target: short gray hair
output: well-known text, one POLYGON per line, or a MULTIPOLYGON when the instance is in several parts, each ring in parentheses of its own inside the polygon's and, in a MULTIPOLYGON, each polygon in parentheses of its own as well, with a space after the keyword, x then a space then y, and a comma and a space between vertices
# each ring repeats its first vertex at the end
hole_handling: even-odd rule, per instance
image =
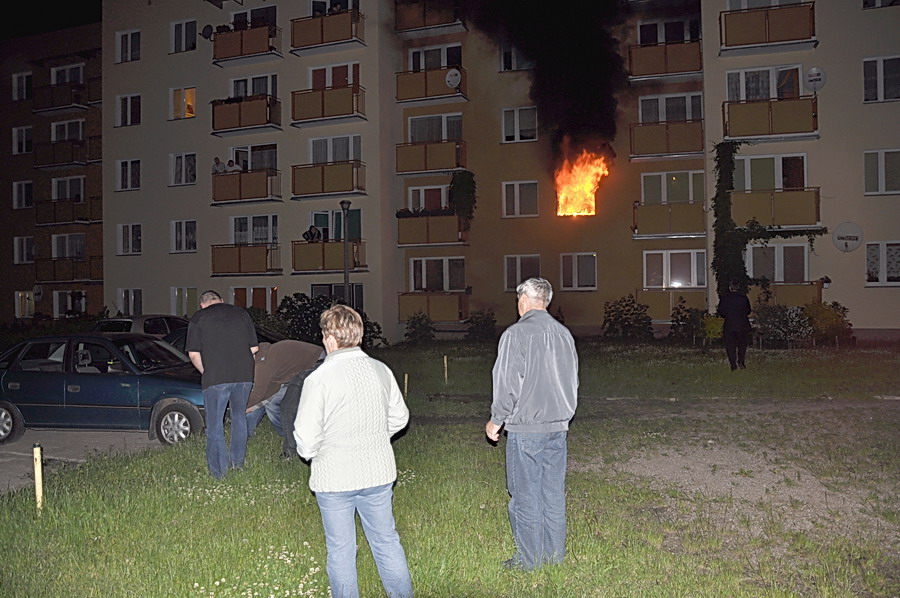
POLYGON ((213 290, 207 290, 202 293, 199 298, 199 304, 203 304, 210 303, 217 301, 223 301, 221 295, 217 292, 213 290))
POLYGON ((536 300, 542 301, 545 307, 551 302, 553 294, 552 285, 545 279, 537 277, 533 277, 526 280, 518 285, 516 289, 517 298, 524 294, 529 297, 536 300))

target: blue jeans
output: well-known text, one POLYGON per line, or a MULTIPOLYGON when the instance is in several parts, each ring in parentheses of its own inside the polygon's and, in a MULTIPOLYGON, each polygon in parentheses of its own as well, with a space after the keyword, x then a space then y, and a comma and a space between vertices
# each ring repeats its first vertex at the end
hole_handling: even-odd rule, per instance
POLYGON ((392 483, 380 486, 345 492, 317 492, 316 497, 322 518, 327 550, 327 570, 333 598, 359 598, 356 562, 357 551, 355 515, 357 511, 385 590, 389 598, 405 598, 414 596, 405 554, 396 530, 392 509, 392 483))
POLYGON ((230 467, 239 468, 243 466, 246 453, 247 439, 247 418, 234 415, 245 413, 247 403, 253 382, 227 383, 211 386, 203 390, 206 425, 207 443, 206 455, 209 471, 215 478, 220 479, 225 476, 230 467), (224 428, 224 414, 228 405, 231 409, 231 427, 230 450, 225 441, 224 428))
POLYGON ((262 406, 247 415, 248 435, 252 436, 264 415, 268 417, 278 435, 284 437, 281 420, 281 411, 280 406, 283 398, 287 390, 287 386, 285 383, 275 394, 262 402, 262 406))
POLYGON ((538 568, 546 563, 561 563, 565 555, 566 521, 565 492, 564 488, 567 462, 567 431, 548 433, 521 433, 509 432, 506 449, 507 485, 511 498, 509 504, 509 516, 516 549, 512 564, 527 570, 538 568))

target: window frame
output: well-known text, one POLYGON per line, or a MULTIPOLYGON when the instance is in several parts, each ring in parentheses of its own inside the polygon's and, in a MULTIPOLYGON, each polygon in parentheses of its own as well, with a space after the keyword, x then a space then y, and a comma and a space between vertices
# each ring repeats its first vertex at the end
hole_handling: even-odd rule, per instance
POLYGON ((265 309, 267 313, 273 313, 277 309, 278 285, 272 286, 236 286, 230 287, 229 291, 232 305, 238 306, 246 308, 253 307, 253 291, 257 290, 261 290, 265 291, 265 309), (243 290, 246 305, 242 305, 238 300, 237 293, 239 290, 243 290))
MULTIPOLYGON (((900 54, 892 55, 869 57, 863 59, 863 65, 862 69, 863 79, 863 103, 866 104, 900 101, 900 86, 898 86, 898 96, 889 98, 885 98, 885 84, 886 78, 884 70, 884 63, 888 60, 894 60, 898 61, 897 69, 900 69, 900 54), (874 62, 876 66, 876 99, 866 99, 866 77, 865 75, 866 63, 874 62)), ((900 72, 896 75, 900 78, 900 72)))
POLYGON ((129 223, 127 224, 120 224, 116 226, 117 236, 117 256, 142 255, 142 225, 139 223, 129 223))
POLYGON ((515 180, 511 181, 501 181, 501 218, 532 218, 540 216, 540 207, 539 184, 538 180, 515 180), (523 185, 529 185, 533 183, 535 190, 535 213, 521 213, 521 189, 523 185), (512 187, 514 195, 514 213, 507 213, 507 195, 509 187, 512 187))
POLYGON ((198 299, 199 295, 197 287, 182 287, 174 286, 170 288, 170 313, 184 317, 189 317, 199 309, 198 299))
POLYGON ((80 290, 53 290, 53 306, 54 318, 58 318, 66 316, 67 312, 74 311, 83 314, 87 313, 87 292, 80 290), (73 294, 77 292, 81 293, 80 300, 77 304, 73 301, 73 294), (65 309, 61 309, 61 299, 65 297, 65 309))
POLYGON ((77 203, 82 203, 86 201, 86 194, 85 190, 86 184, 86 175, 55 177, 51 178, 51 201, 76 201, 76 197, 72 195, 71 185, 72 181, 79 181, 79 186, 81 191, 80 196, 77 200, 77 203), (59 197, 58 186, 60 182, 65 182, 68 189, 68 196, 64 197, 59 197))
POLYGON ((33 91, 33 71, 22 71, 24 72, 14 73, 11 75, 12 87, 12 101, 24 101, 32 99, 33 91))
POLYGON ((129 191, 141 189, 141 159, 123 159, 116 161, 116 191, 129 191), (122 168, 127 165, 128 171, 128 186, 124 185, 125 181, 122 180, 123 171, 122 168), (135 165, 137 168, 137 184, 133 186, 135 173, 135 165))
POLYGON ((52 67, 50 71, 51 79, 51 85, 64 85, 68 84, 79 85, 84 84, 85 63, 71 63, 73 64, 61 65, 56 67, 52 67), (78 72, 78 80, 74 81, 69 79, 69 72, 78 72), (67 73, 66 77, 66 81, 59 81, 59 74, 63 72, 67 73))
POLYGON ((84 260, 87 256, 87 237, 85 233, 61 233, 61 234, 51 234, 51 257, 54 259, 65 259, 84 260), (58 249, 58 241, 65 238, 66 251, 65 249, 65 255, 61 255, 58 249), (80 246, 83 251, 80 256, 77 251, 71 251, 76 246, 80 246), (73 244, 73 241, 80 238, 80 244, 73 244))
POLYGON ((887 249, 889 245, 896 245, 900 246, 900 240, 894 241, 873 241, 865 243, 866 249, 866 270, 865 287, 893 287, 900 286, 900 280, 896 281, 888 281, 887 262, 887 249), (870 281, 868 266, 868 255, 870 246, 879 246, 879 254, 878 258, 879 264, 878 280, 870 281))
POLYGON ((190 87, 170 88, 169 93, 170 110, 169 113, 170 117, 169 120, 185 120, 197 117, 197 101, 196 96, 197 90, 195 85, 190 87))
POLYGON ((704 119, 703 93, 698 91, 676 93, 652 94, 639 96, 637 105, 638 109, 638 122, 641 124, 656 124, 668 122, 689 122, 700 121, 704 119), (671 98, 683 98, 685 101, 685 120, 671 120, 667 118, 665 100, 671 98), (648 120, 644 121, 643 102, 649 100, 655 100, 657 104, 657 110, 658 120, 654 121, 648 120), (694 97, 699 97, 700 115, 693 115, 693 108, 691 100, 694 97))
POLYGON ((533 258, 537 260, 537 272, 536 276, 540 278, 541 272, 540 254, 512 254, 503 256, 504 288, 504 292, 515 292, 517 287, 524 279, 522 272, 522 258, 533 258), (514 260, 514 266, 516 275, 513 281, 510 281, 509 274, 510 260, 514 260))
POLYGON ((28 318, 33 317, 35 310, 34 291, 14 291, 15 318, 28 318))
POLYGON ((702 37, 702 33, 699 18, 651 18, 647 19, 639 19, 636 25, 636 38, 638 45, 644 47, 665 44, 673 44, 683 42, 689 42, 700 41, 702 37), (669 42, 665 40, 666 36, 665 24, 680 23, 682 27, 683 40, 669 42), (651 25, 656 25, 656 42, 645 42, 642 39, 642 27, 651 25), (692 23, 696 23, 697 33, 697 38, 692 38, 692 23))
POLYGON ((449 184, 443 185, 430 185, 412 186, 407 188, 407 208, 412 211, 417 211, 426 209, 425 204, 424 193, 429 190, 439 190, 441 194, 441 208, 449 208, 449 184), (417 191, 420 195, 419 206, 416 206, 413 196, 417 191))
POLYGON ((445 292, 449 293, 460 292, 464 292, 466 289, 465 256, 424 256, 422 257, 414 257, 409 259, 409 288, 410 292, 445 292), (442 279, 442 288, 438 289, 425 286, 427 279, 427 262, 432 261, 439 261, 443 263, 442 279), (450 262, 453 260, 458 260, 462 262, 463 274, 463 284, 462 288, 450 288, 450 262), (416 288, 415 281, 417 268, 419 271, 420 279, 422 283, 422 288, 416 288))
MULTIPOLYGON (((310 283, 310 297, 313 298, 320 296, 325 296, 331 298, 343 299, 343 283, 310 283), (325 287, 328 287, 328 292, 325 294, 325 287)), ((350 288, 351 296, 350 307, 360 312, 364 312, 364 287, 363 283, 351 283, 350 288)))
POLYGON ((462 126, 463 112, 451 112, 449 113, 430 114, 411 116, 407 118, 407 143, 414 144, 424 144, 439 143, 451 141, 457 141, 462 139, 462 126), (413 128, 413 121, 438 118, 441 118, 441 140, 417 141, 412 140, 413 128), (448 131, 449 131, 448 122, 452 118, 458 118, 460 125, 460 139, 450 139, 448 131))
POLYGON ((523 70, 534 70, 534 62, 529 60, 522 55, 520 50, 515 45, 508 43, 501 44, 499 53, 500 65, 499 72, 511 72, 523 70), (508 62, 509 68, 506 67, 508 62))
POLYGON ((117 308, 123 316, 143 315, 142 294, 142 288, 117 288, 116 296, 117 308))
POLYGON ((169 186, 175 187, 178 186, 188 186, 197 184, 197 156, 196 152, 183 152, 179 153, 173 153, 169 154, 169 186), (188 171, 186 161, 191 155, 193 158, 193 178, 188 181, 188 171), (182 163, 181 168, 183 180, 177 180, 176 174, 178 170, 178 166, 179 159, 182 163))
POLYGON ((278 244, 278 214, 274 213, 268 214, 253 214, 241 216, 232 216, 229 218, 230 228, 231 245, 252 245, 263 244, 271 246, 278 244), (253 240, 253 220, 256 218, 263 218, 267 218, 266 231, 267 240, 261 241, 257 241, 253 240), (247 225, 247 241, 243 242, 236 240, 236 234, 235 224, 240 220, 245 220, 247 225))
POLYGON ((142 109, 141 94, 125 94, 116 96, 116 128, 121 127, 136 126, 141 124, 142 116, 142 109), (136 122, 134 118, 135 106, 132 106, 136 98, 138 107, 136 107, 137 117, 136 122), (123 110, 123 103, 127 104, 127 110, 123 110))
POLYGON ((683 170, 681 171, 671 171, 651 172, 641 173, 641 205, 660 205, 705 203, 705 170, 683 170), (686 173, 688 182, 688 201, 670 201, 668 197, 668 187, 665 183, 669 177, 686 173), (660 202, 646 202, 647 186, 646 179, 656 176, 660 177, 660 202), (694 197, 698 191, 694 181, 696 175, 700 175, 702 180, 699 186, 700 199, 696 201, 694 197))
POLYGON ((50 126, 51 138, 51 142, 74 141, 83 141, 86 121, 83 119, 73 119, 52 122, 50 126), (73 131, 69 130, 72 125, 76 125, 75 127, 74 136, 72 136, 73 131), (60 134, 60 129, 63 129, 62 136, 60 134))
POLYGON ((785 64, 781 65, 769 65, 726 70, 724 79, 725 89, 725 96, 726 102, 756 101, 766 101, 782 99, 796 99, 788 96, 782 97, 778 96, 778 73, 782 71, 795 70, 797 74, 797 98, 802 97, 802 64, 785 64), (769 98, 761 98, 747 99, 747 73, 767 71, 769 76, 769 98), (736 73, 740 75, 739 88, 739 98, 731 98, 729 94, 729 85, 728 81, 729 75, 736 73))
POLYGON ((34 204, 34 180, 20 180, 11 182, 13 187, 12 192, 13 210, 33 208, 34 204), (26 194, 26 189, 29 190, 26 194))
POLYGON ((429 70, 439 70, 445 68, 453 67, 462 68, 462 55, 463 47, 461 42, 452 42, 451 43, 412 47, 408 49, 407 58, 408 72, 425 72, 429 70), (435 50, 440 50, 440 66, 429 69, 425 67, 425 52, 435 50), (459 64, 449 64, 448 51, 451 48, 459 48, 460 56, 459 64), (417 53, 420 57, 418 69, 414 63, 417 53))
POLYGON ((179 54, 196 50, 197 46, 197 19, 186 19, 184 20, 174 21, 170 23, 170 43, 169 54, 179 54), (191 41, 188 39, 189 35, 186 25, 193 23, 193 32, 191 41), (177 32, 179 27, 181 27, 181 33, 177 32), (187 47, 193 42, 192 47, 187 47), (182 46, 179 50, 179 44, 182 46))
POLYGON ((750 155, 735 156, 735 174, 737 169, 743 167, 741 176, 744 182, 744 188, 738 189, 735 183, 734 191, 738 192, 745 191, 756 191, 804 189, 808 187, 808 158, 806 152, 798 152, 794 153, 750 155), (760 160, 762 159, 772 159, 774 163, 773 177, 776 184, 774 188, 753 187, 752 174, 752 160, 760 160), (803 187, 784 187, 784 158, 803 158, 803 187))
POLYGON ((34 236, 15 236, 13 239, 13 265, 34 263, 34 236))
POLYGON ((30 125, 26 125, 12 128, 12 155, 23 155, 33 153, 33 127, 30 125))
POLYGON ((141 48, 141 30, 136 29, 125 30, 117 31, 115 35, 116 39, 116 47, 115 64, 121 64, 140 60, 141 48))
POLYGON ((197 253, 198 249, 197 234, 198 229, 197 220, 176 220, 170 221, 170 253, 174 254, 197 253), (190 247, 189 237, 187 228, 190 223, 193 223, 193 247, 190 247), (178 240, 179 234, 181 237, 181 244, 178 240))
POLYGON ((598 265, 597 252, 571 252, 569 253, 560 253, 560 291, 596 291, 598 278, 597 267, 598 265), (593 278, 594 277, 593 285, 585 284, 580 284, 578 273, 578 257, 589 256, 593 258, 594 266, 593 278), (572 285, 566 285, 564 276, 565 268, 565 262, 567 258, 572 260, 572 285))
POLYGON ((535 105, 529 106, 510 107, 501 109, 501 143, 518 143, 537 142, 539 139, 539 127, 537 109, 535 105), (522 122, 521 113, 527 110, 534 111, 534 134, 533 138, 523 138, 522 133, 522 122), (506 116, 509 112, 513 114, 513 131, 510 140, 510 136, 507 130, 507 121, 506 116))
POLYGON ((653 250, 644 250, 642 256, 642 264, 643 274, 642 278, 643 288, 648 289, 673 290, 678 289, 686 289, 690 290, 707 288, 708 282, 706 254, 706 248, 701 249, 653 250), (690 257, 691 271, 689 284, 684 285, 677 285, 672 282, 672 256, 687 253, 690 257), (648 280, 648 257, 654 255, 662 255, 662 279, 661 284, 651 284, 648 280))
POLYGON ((259 95, 265 95, 277 99, 278 95, 278 73, 263 73, 261 74, 250 75, 243 77, 235 77, 230 80, 231 97, 238 98, 244 98, 259 95), (258 94, 253 92, 253 84, 255 79, 264 79, 266 90, 263 94, 258 94), (245 87, 244 93, 239 93, 235 86, 243 81, 245 87))
POLYGON ((774 274, 775 279, 768 282, 775 284, 801 284, 809 281, 809 245, 805 243, 781 243, 775 244, 771 243, 767 244, 754 243, 748 244, 743 253, 744 260, 747 274, 750 278, 755 278, 753 275, 753 248, 762 248, 766 247, 774 249, 775 253, 774 274), (784 248, 789 248, 800 247, 803 249, 803 280, 796 282, 791 281, 787 283, 784 279, 784 248))
POLYGON ((348 134, 323 137, 309 138, 309 156, 310 164, 325 164, 342 163, 362 161, 362 134, 348 134), (335 141, 340 139, 346 139, 348 144, 348 152, 349 158, 346 160, 335 160, 335 141), (315 147, 317 142, 325 142, 327 156, 325 161, 316 161, 316 149, 315 147))
MULTIPOLYGON (((900 148, 895 149, 870 150, 864 151, 864 178, 864 195, 869 196, 894 195, 900 194, 900 186, 896 189, 886 189, 886 182, 887 172, 885 166, 885 155, 888 153, 895 153, 900 154, 900 148), (867 177, 865 159, 865 155, 876 154, 878 162, 877 164, 878 172, 878 191, 868 191, 865 189, 867 177)), ((896 175, 900 180, 900 171, 896 175)))

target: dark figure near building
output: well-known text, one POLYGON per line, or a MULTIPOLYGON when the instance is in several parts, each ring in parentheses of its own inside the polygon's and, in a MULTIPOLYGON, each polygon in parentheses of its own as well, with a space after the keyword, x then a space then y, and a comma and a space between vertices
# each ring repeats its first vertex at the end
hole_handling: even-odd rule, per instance
POLYGON ((729 284, 729 291, 720 297, 717 309, 718 315, 724 319, 723 335, 726 351, 730 365, 732 371, 745 368, 745 356, 751 328, 750 322, 748 317, 752 310, 746 294, 740 292, 740 283, 734 281, 729 284))

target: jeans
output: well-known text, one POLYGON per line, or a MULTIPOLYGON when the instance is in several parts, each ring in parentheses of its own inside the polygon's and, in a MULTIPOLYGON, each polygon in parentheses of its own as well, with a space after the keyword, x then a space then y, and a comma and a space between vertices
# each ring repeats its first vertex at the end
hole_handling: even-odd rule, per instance
POLYGON ((262 402, 261 406, 247 415, 248 435, 252 436, 264 415, 266 415, 275 429, 276 433, 280 436, 284 436, 281 419, 281 403, 287 389, 286 383, 273 395, 262 402))
POLYGON ((546 563, 561 563, 565 555, 566 521, 565 492, 564 488, 567 462, 567 431, 548 433, 523 433, 509 432, 506 449, 507 485, 511 497, 509 503, 509 516, 516 549, 512 562, 516 566, 528 570, 537 568, 546 563))
POLYGON ((253 382, 244 383, 227 383, 211 386, 203 390, 206 423, 207 445, 206 453, 209 471, 217 479, 224 477, 230 467, 239 468, 243 466, 246 453, 247 437, 247 418, 234 415, 245 413, 247 403, 253 382), (228 405, 231 410, 231 427, 230 450, 225 441, 224 428, 224 415, 228 405))
POLYGON ((355 514, 358 513, 385 590, 389 598, 405 598, 414 596, 405 554, 396 530, 392 509, 392 483, 380 486, 345 492, 317 492, 316 497, 322 518, 327 550, 327 560, 326 567, 333 598, 359 598, 356 562, 357 552, 355 514))

